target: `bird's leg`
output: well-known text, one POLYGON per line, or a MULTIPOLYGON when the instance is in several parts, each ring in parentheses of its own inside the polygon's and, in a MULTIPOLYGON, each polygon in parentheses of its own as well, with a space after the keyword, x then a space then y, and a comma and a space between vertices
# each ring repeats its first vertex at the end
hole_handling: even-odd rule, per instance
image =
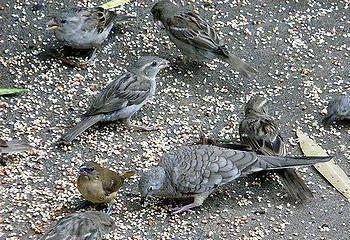
POLYGON ((128 118, 124 120, 124 124, 129 128, 136 129, 134 130, 141 131, 153 131, 158 130, 158 128, 154 126, 144 126, 136 125, 131 123, 131 117, 128 118))
POLYGON ((96 48, 93 48, 93 51, 91 55, 88 60, 84 61, 75 61, 67 58, 67 57, 57 54, 49 54, 55 59, 57 59, 63 62, 63 63, 73 67, 77 67, 85 69, 87 66, 92 64, 96 57, 96 53, 98 48, 94 47, 96 48))
POLYGON ((85 200, 81 200, 78 204, 75 209, 76 210, 84 209, 92 205, 92 202, 85 200))
POLYGON ((112 215, 113 212, 112 205, 110 202, 107 206, 106 210, 106 214, 111 215, 112 215))
POLYGON ((208 197, 209 193, 202 193, 204 194, 196 195, 195 194, 194 199, 193 203, 180 207, 176 207, 170 210, 174 213, 173 214, 181 213, 193 208, 197 207, 202 205, 205 199, 208 197))
POLYGON ((96 57, 96 53, 98 48, 95 47, 93 50, 93 51, 89 59, 82 63, 85 63, 87 65, 92 64, 94 61, 96 57))
POLYGON ((184 205, 186 206, 172 208, 171 210, 173 214, 181 213, 193 208, 196 207, 201 206, 196 204, 197 203, 190 203, 192 204, 184 205))

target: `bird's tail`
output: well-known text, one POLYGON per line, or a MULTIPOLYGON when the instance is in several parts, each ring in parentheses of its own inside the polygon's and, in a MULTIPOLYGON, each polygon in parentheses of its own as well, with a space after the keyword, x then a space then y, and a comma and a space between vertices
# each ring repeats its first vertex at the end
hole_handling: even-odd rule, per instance
POLYGON ((300 166, 304 166, 313 165, 318 163, 327 162, 331 160, 334 156, 322 156, 294 157, 287 157, 289 156, 281 157, 277 157, 262 155, 258 155, 258 162, 257 162, 263 169, 268 170, 282 169, 300 166))
POLYGON ((6 142, 6 144, 0 146, 0 153, 13 153, 27 151, 31 150, 32 148, 26 140, 13 140, 6 142))
POLYGON ((126 172, 121 175, 123 179, 127 179, 135 175, 135 172, 133 171, 128 171, 126 172))
POLYGON ((250 66, 246 63, 241 60, 241 59, 234 55, 233 54, 229 54, 228 59, 229 64, 236 70, 240 72, 242 75, 246 77, 251 77, 249 76, 257 73, 257 72, 254 68, 250 66))
POLYGON ((102 119, 102 116, 100 115, 96 115, 92 116, 84 117, 77 125, 70 129, 60 138, 59 142, 67 143, 71 143, 75 138, 87 129, 93 125, 98 122, 102 119))
POLYGON ((304 201, 314 196, 303 180, 296 172, 294 169, 281 169, 279 170, 275 170, 275 171, 280 177, 282 183, 285 187, 291 197, 298 201, 304 201))

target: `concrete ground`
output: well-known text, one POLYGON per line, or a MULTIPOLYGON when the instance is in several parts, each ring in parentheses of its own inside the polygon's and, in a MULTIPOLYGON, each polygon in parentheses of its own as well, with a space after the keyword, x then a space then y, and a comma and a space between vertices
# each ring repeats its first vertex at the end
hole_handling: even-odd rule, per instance
MULTIPOLYGON (((95 64, 86 69, 72 68, 45 56, 45 50, 60 46, 50 32, 45 31, 45 24, 56 11, 78 5, 97 5, 98 1, 24 1, 0 0, 0 87, 22 87, 29 90, 24 94, 0 98, 0 136, 5 139, 26 137, 36 149, 32 152, 3 157, 0 169, 0 239, 34 239, 52 223, 72 211, 80 196, 75 186, 78 167, 86 160, 97 161, 117 171, 133 169, 139 172, 156 164, 161 154, 169 149, 198 141, 198 130, 201 125, 206 132, 219 132, 220 138, 236 138, 244 104, 249 97, 256 94, 265 95, 270 101, 271 114, 278 120, 290 154, 302 155, 296 143, 294 130, 299 127, 335 156, 335 160, 349 175, 350 171, 349 128, 347 124, 325 128, 320 123, 328 101, 332 97, 350 91, 350 4, 348 0, 342 1, 218 1, 202 0, 177 2, 195 9, 218 29, 232 51, 259 71, 259 75, 246 80, 219 61, 209 63, 184 65, 178 58, 180 54, 163 31, 153 23, 150 11, 153 1, 133 1, 119 11, 137 14, 138 18, 115 30, 98 53, 95 64), (89 99, 108 83, 119 76, 140 55, 155 54, 172 61, 172 67, 160 73, 156 97, 135 116, 134 122, 160 125, 164 130, 148 133, 125 130, 119 123, 97 125, 83 134, 70 147, 60 148, 54 144, 64 132, 75 123, 86 108, 89 99)), ((141 208, 137 195, 137 178, 127 182, 120 193, 112 215, 118 227, 107 238, 112 239, 324 239, 344 240, 350 237, 349 203, 312 168, 300 168, 299 172, 314 193, 314 199, 302 204, 293 203, 282 186, 272 176, 264 180, 245 178, 221 188, 209 197, 202 207, 180 215, 172 215, 168 212, 173 203, 155 199, 149 207, 141 208)))

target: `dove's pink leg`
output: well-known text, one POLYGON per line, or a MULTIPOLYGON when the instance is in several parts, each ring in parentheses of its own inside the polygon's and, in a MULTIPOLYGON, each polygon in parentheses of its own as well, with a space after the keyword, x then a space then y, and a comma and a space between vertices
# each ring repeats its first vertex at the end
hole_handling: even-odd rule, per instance
POLYGON ((172 208, 171 211, 175 214, 184 212, 195 207, 196 207, 200 206, 194 203, 193 203, 180 207, 172 208))
POLYGON ((208 192, 206 193, 204 193, 192 196, 194 197, 194 202, 190 204, 181 207, 177 207, 170 210, 172 210, 174 214, 184 212, 188 210, 202 205, 204 201, 208 196, 210 193, 208 192))

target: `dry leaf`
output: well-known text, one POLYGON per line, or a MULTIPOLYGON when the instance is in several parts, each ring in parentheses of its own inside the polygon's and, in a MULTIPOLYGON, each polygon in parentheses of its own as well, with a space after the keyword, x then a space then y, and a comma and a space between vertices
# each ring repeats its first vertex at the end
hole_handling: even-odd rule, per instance
POLYGON ((131 0, 112 0, 108 2, 101 5, 102 8, 106 9, 106 10, 115 8, 129 2, 131 0))
MULTIPOLYGON (((331 184, 334 187, 350 201, 350 179, 339 166, 335 164, 335 163, 332 159, 331 161, 314 165, 314 166, 331 184)), ((296 133, 302 150, 305 156, 326 156, 327 152, 319 146, 316 142, 311 139, 304 133, 299 129, 297 129, 296 133)))
POLYGON ((25 89, 0 89, 0 95, 8 95, 15 94, 19 93, 24 92, 27 90, 25 89))

